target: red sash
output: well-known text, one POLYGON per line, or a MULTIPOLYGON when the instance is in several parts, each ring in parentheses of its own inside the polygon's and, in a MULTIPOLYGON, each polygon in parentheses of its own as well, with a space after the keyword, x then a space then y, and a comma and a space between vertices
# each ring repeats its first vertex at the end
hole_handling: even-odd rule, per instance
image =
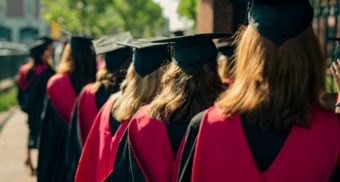
MULTIPOLYGON (((23 65, 19 68, 18 79, 18 85, 21 89, 25 90, 29 87, 31 83, 27 83, 26 77, 28 72, 31 67, 31 64, 27 63, 23 65)), ((38 65, 36 65, 34 69, 35 76, 38 75, 44 71, 47 67, 46 65, 40 64, 38 65)))
POLYGON ((272 182, 316 182, 327 181, 334 169, 339 158, 340 152, 340 124, 334 113, 317 107, 313 108, 311 114, 311 125, 309 129, 294 127, 291 131, 281 150, 267 170, 262 172, 258 169, 247 142, 239 116, 235 116, 225 119, 220 108, 212 107, 205 113, 198 133, 196 146, 193 163, 192 178, 193 182, 207 181, 211 182, 218 181, 244 181, 261 182, 265 181, 272 182))
POLYGON ((122 137, 125 130, 129 122, 127 121, 123 121, 117 130, 114 136, 112 136, 110 125, 110 117, 111 111, 115 98, 111 97, 104 105, 103 105, 95 119, 86 141, 79 161, 75 179, 76 182, 100 182, 104 180, 110 173, 113 169, 114 162, 119 142, 122 137))
POLYGON ((79 97, 78 102, 78 115, 80 131, 82 143, 83 146, 85 142, 89 132, 91 128, 95 118, 98 112, 98 109, 96 105, 96 101, 95 92, 91 91, 93 84, 91 83, 87 85, 86 85, 82 91, 79 97))
POLYGON ((51 77, 48 82, 47 87, 47 93, 50 99, 53 106, 57 111, 66 123, 69 124, 72 110, 77 96, 71 83, 70 79, 70 75, 68 73, 64 74, 57 74, 51 77))
POLYGON ((128 129, 129 142, 135 159, 136 159, 138 165, 145 177, 146 181, 169 182, 173 182, 177 180, 177 176, 180 158, 183 148, 184 140, 184 136, 175 159, 172 151, 170 142, 168 138, 167 130, 164 122, 151 118, 147 112, 147 106, 144 106, 136 113, 134 117, 130 122, 128 129))

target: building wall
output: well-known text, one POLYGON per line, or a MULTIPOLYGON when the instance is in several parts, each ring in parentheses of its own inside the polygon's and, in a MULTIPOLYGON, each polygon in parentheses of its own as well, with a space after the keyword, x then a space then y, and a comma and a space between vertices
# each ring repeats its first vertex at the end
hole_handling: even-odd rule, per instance
POLYGON ((0 3, 0 40, 6 40, 16 42, 24 42, 34 38, 39 35, 44 35, 48 33, 48 29, 47 24, 40 19, 40 0, 2 0, 0 3), (8 39, 6 32, 8 33, 9 29, 10 39, 8 39))
POLYGON ((220 32, 235 32, 240 24, 244 23, 244 19, 246 18, 246 12, 247 4, 248 0, 198 0, 197 24, 197 33, 220 32))

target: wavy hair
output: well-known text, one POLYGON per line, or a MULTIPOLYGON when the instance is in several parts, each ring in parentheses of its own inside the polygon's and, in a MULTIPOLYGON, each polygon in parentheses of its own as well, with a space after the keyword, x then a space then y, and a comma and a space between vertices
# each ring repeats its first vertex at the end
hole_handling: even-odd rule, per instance
POLYGON ((174 61, 168 65, 168 67, 162 78, 162 89, 160 93, 151 103, 148 111, 151 116, 160 120, 165 119, 166 122, 177 122, 182 121, 189 122, 192 117, 210 106, 212 106, 222 90, 222 83, 217 71, 217 64, 216 60, 212 60, 211 63, 204 65, 197 73, 193 74, 188 73, 178 66, 174 61))

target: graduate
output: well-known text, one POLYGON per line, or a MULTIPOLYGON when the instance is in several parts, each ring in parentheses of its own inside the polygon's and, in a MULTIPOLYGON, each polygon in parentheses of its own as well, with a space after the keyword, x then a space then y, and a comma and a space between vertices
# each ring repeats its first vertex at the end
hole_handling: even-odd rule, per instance
POLYGON ((112 95, 108 101, 104 105, 98 114, 88 136, 80 158, 76 174, 75 181, 80 182, 101 182, 107 177, 112 170, 114 160, 115 160, 118 144, 130 120, 138 109, 142 106, 151 102, 159 90, 162 73, 162 66, 169 58, 168 44, 157 44, 134 41, 124 45, 131 47, 134 47, 132 62, 128 69, 126 78, 121 87, 121 91, 112 95))
POLYGON ((160 40, 156 42, 166 42, 171 44, 173 48, 172 53, 173 61, 168 65, 162 78, 161 91, 151 103, 139 109, 131 121, 127 131, 124 135, 119 147, 114 165, 113 173, 105 181, 148 181, 171 182, 177 180, 177 174, 185 133, 188 125, 192 117, 211 106, 223 90, 222 83, 217 71, 217 48, 211 39, 216 38, 229 37, 231 34, 196 34, 198 35, 182 36, 160 40))
POLYGON ((83 89, 80 94, 72 113, 71 120, 67 140, 66 154, 67 176, 67 181, 74 181, 74 178, 80 156, 88 134, 95 118, 100 109, 108 99, 110 95, 119 91, 120 85, 124 78, 127 68, 131 61, 131 51, 129 47, 118 45, 117 42, 121 41, 125 42, 131 40, 133 36, 128 32, 124 32, 113 36, 101 38, 93 41, 94 48, 97 54, 104 54, 105 58, 105 67, 97 72, 96 78, 96 82, 87 84, 83 89))
POLYGON ((320 48, 320 44, 312 28, 313 10, 308 0, 270 1, 258 1, 254 0, 250 8, 249 15, 249 24, 237 39, 235 78, 233 83, 227 91, 222 94, 216 104, 212 107, 194 117, 190 125, 181 161, 178 181, 206 182, 227 181, 242 181, 309 182, 332 181, 332 175, 339 159, 340 153, 340 123, 335 114, 324 107, 323 95, 325 91, 325 76, 326 60, 320 48))
POLYGON ((46 87, 48 79, 54 74, 54 71, 49 64, 48 61, 52 55, 48 48, 52 45, 52 40, 47 38, 42 40, 36 40, 31 46, 30 51, 30 55, 32 60, 25 64, 21 66, 19 70, 17 83, 18 89, 18 100, 21 110, 27 113, 28 115, 29 136, 28 137, 28 147, 26 164, 30 169, 32 174, 35 174, 35 169, 32 163, 31 156, 31 149, 37 149, 38 145, 38 138, 40 129, 41 121, 40 117, 42 112, 44 102, 43 97, 39 97, 46 94, 46 87))
POLYGON ((223 84, 225 88, 229 88, 228 87, 232 82, 233 73, 234 65, 233 55, 234 53, 234 46, 232 42, 223 42, 217 44, 218 53, 217 63, 218 61, 218 72, 221 78, 223 84))
POLYGON ((69 44, 65 48, 62 59, 57 71, 58 73, 49 79, 47 86, 47 101, 44 112, 40 140, 38 163, 38 181, 65 181, 67 172, 65 166, 65 149, 67 133, 69 125, 72 109, 76 99, 84 85, 95 81, 96 65, 95 53, 90 39, 85 37, 73 36, 69 44))

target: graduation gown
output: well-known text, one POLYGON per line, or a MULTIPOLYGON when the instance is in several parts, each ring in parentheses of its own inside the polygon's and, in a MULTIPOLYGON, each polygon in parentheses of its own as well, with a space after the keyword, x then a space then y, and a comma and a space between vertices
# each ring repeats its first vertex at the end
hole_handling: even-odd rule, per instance
POLYGON ((65 148, 69 122, 70 120, 72 109, 77 96, 83 86, 79 78, 73 73, 66 73, 64 74, 59 74, 52 76, 48 82, 47 91, 48 98, 46 100, 46 104, 43 116, 43 121, 41 131, 39 151, 37 174, 38 181, 44 182, 59 181, 66 181, 65 158, 65 148))
POLYGON ((127 132, 124 135, 119 146, 113 170, 109 177, 104 181, 146 181, 169 182, 176 181, 179 163, 185 136, 186 127, 188 122, 182 122, 167 124, 163 121, 151 118, 147 112, 147 106, 144 106, 138 111, 130 122, 127 132))
POLYGON ((96 116, 101 108, 110 96, 111 92, 105 89, 104 85, 101 85, 97 91, 95 92, 92 91, 93 83, 90 83, 85 86, 79 96, 76 103, 71 116, 71 121, 68 133, 66 151, 66 158, 67 172, 68 170, 67 177, 67 181, 74 181, 74 178, 81 153, 88 134, 91 128, 96 116))
POLYGON ((28 123, 29 129, 28 148, 37 148, 38 137, 40 129, 41 121, 40 117, 43 109, 44 97, 41 97, 41 95, 45 95, 46 91, 46 87, 48 79, 54 74, 54 71, 49 67, 45 65, 41 64, 37 65, 31 70, 31 66, 28 64, 24 64, 26 65, 21 66, 19 70, 17 83, 18 87, 18 93, 17 97, 21 110, 28 114, 28 123))
POLYGON ((113 163, 115 158, 119 142, 129 122, 130 121, 126 121, 120 122, 113 118, 111 112, 114 102, 120 93, 117 93, 110 97, 110 98, 104 105, 101 109, 96 117, 92 127, 89 133, 80 158, 79 160, 78 167, 76 172, 75 181, 80 182, 100 182, 108 176, 113 167, 113 163))
POLYGON ((243 122, 244 118, 236 115, 229 118, 224 118, 221 109, 214 106, 205 112, 195 116, 194 122, 190 124, 180 166, 179 177, 179 181, 250 181, 258 182, 265 181, 294 181, 328 181, 333 173, 340 155, 340 124, 333 112, 317 107, 313 108, 311 114, 311 126, 307 129, 294 126, 287 134, 279 134, 273 131, 269 131, 265 132, 253 126, 248 126, 243 122), (267 151, 266 156, 260 156, 267 151), (272 150, 274 148, 278 148, 278 151, 272 150), (271 143, 273 146, 265 146, 271 143), (266 158, 270 158, 269 163, 266 158), (265 143, 262 147, 258 147, 265 143))

